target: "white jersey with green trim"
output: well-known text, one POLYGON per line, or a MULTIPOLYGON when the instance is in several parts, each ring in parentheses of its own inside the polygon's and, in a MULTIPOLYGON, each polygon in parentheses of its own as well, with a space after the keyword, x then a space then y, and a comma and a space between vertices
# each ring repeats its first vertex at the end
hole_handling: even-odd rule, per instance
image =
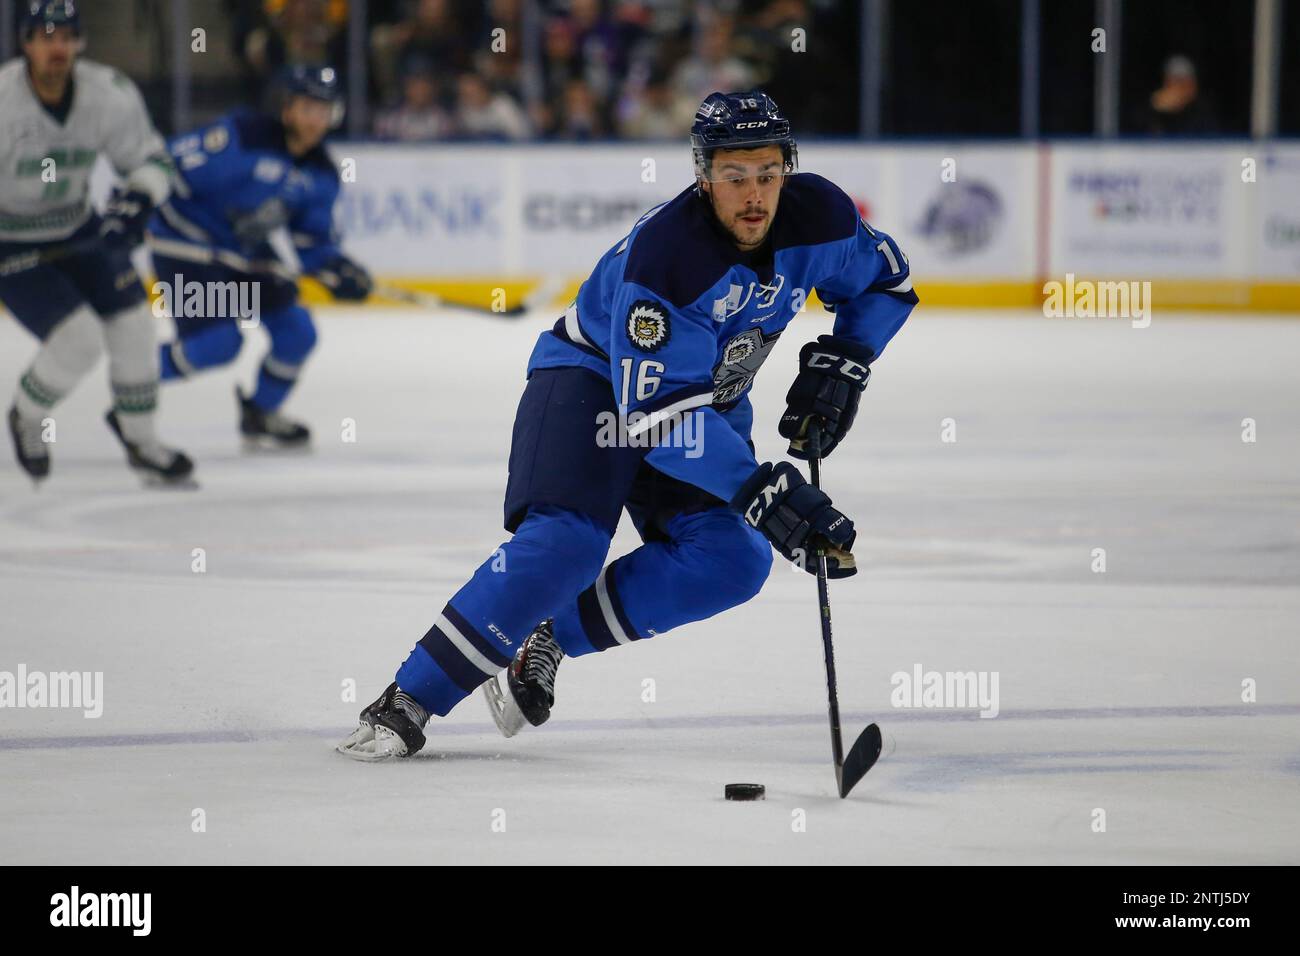
POLYGON ((78 60, 73 67, 71 105, 62 123, 39 102, 29 78, 26 60, 21 57, 0 66, 0 242, 50 242, 68 237, 90 218, 89 182, 97 157, 102 153, 118 174, 128 180, 128 187, 148 193, 156 204, 165 199, 170 189, 172 168, 163 138, 156 132, 136 85, 119 71, 95 62, 78 60))

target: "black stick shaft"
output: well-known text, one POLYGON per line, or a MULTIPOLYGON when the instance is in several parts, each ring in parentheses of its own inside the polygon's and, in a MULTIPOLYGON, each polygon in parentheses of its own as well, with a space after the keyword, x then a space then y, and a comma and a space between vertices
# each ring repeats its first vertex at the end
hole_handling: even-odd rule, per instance
MULTIPOLYGON (((844 760, 832 637, 832 624, 828 593, 826 556, 824 548, 817 548, 817 577, 821 632, 827 678, 828 706, 833 755, 838 786, 840 782, 844 760)), ((810 469, 813 486, 820 488, 821 454, 821 428, 815 423, 810 426, 809 440, 810 448, 810 469)))
POLYGON ((102 241, 96 238, 78 240, 60 245, 54 245, 44 248, 39 248, 16 254, 0 259, 0 277, 14 275, 88 251, 100 245, 102 241))

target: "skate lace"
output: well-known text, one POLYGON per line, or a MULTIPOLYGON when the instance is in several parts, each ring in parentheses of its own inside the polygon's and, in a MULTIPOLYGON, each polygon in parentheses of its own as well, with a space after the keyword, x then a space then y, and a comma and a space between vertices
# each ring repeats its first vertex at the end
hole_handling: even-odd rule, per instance
POLYGON ((395 694, 393 704, 395 708, 402 711, 418 726, 422 728, 429 722, 430 715, 427 710, 404 691, 398 690, 395 694))
POLYGON ((556 673, 560 662, 564 655, 563 649, 555 642, 549 626, 543 626, 530 638, 525 657, 523 670, 525 681, 540 684, 548 694, 553 694, 556 673))

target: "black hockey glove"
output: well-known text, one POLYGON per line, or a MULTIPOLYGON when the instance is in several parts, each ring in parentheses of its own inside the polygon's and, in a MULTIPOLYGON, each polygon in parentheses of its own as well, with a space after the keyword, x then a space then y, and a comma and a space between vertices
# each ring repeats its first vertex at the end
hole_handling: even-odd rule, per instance
POLYGON ((133 248, 143 242, 146 226, 154 208, 153 200, 147 193, 137 190, 126 190, 119 187, 113 190, 106 204, 100 228, 100 235, 109 244, 128 249, 133 248))
POLYGON ((316 273, 315 277, 330 290, 335 299, 354 301, 364 300, 371 294, 373 283, 370 275, 364 268, 345 256, 340 256, 329 262, 316 273))
POLYGON ((816 342, 805 344, 800 353, 800 370, 787 395, 787 408, 779 423, 779 435, 791 440, 788 453, 793 458, 808 459, 807 439, 810 422, 816 417, 822 424, 821 457, 828 457, 849 430, 856 415, 860 398, 870 376, 868 363, 875 356, 866 346, 830 335, 821 335, 816 342))
POLYGON ((729 503, 731 508, 741 513, 747 522, 761 532, 786 559, 797 563, 809 573, 817 574, 817 549, 826 548, 828 578, 844 578, 856 573, 855 560, 850 552, 856 536, 852 521, 832 506, 830 498, 818 488, 806 482, 796 467, 787 462, 762 464, 729 503))

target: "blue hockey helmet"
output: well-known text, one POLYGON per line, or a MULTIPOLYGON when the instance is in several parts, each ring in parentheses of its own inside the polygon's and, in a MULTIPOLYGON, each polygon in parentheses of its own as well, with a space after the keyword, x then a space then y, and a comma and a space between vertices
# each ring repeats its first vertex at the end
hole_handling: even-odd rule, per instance
POLYGON ((49 34, 59 27, 66 26, 70 27, 73 34, 78 37, 82 35, 79 13, 74 0, 30 0, 20 22, 20 36, 24 39, 28 39, 38 31, 49 34))
POLYGON ((772 145, 781 146, 784 163, 783 174, 797 173, 797 146, 791 132, 790 124, 772 98, 761 91, 725 94, 720 92, 711 93, 702 103, 696 112, 690 135, 697 182, 710 180, 710 158, 716 149, 741 149, 772 145))
POLYGON ((331 126, 336 127, 341 123, 344 113, 343 97, 338 73, 332 66, 314 66, 299 64, 284 67, 277 80, 278 104, 280 108, 292 97, 303 96, 329 103, 332 107, 331 126))

